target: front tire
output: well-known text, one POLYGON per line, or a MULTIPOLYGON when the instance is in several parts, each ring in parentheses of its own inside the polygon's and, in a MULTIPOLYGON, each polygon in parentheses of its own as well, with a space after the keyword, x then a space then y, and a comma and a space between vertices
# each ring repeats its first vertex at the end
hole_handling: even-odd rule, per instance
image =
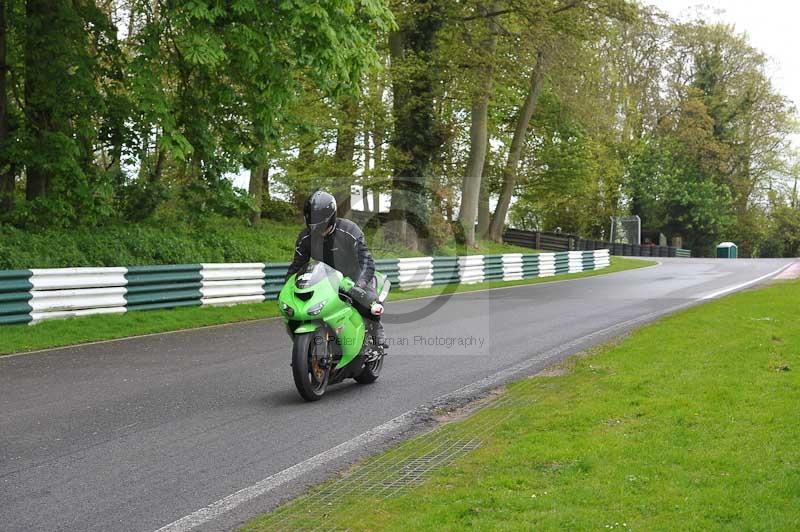
POLYGON ((322 368, 318 365, 318 360, 326 355, 327 345, 324 333, 319 329, 311 333, 295 335, 292 358, 292 368, 295 385, 302 398, 309 402, 317 401, 323 397, 327 388, 330 367, 322 368))

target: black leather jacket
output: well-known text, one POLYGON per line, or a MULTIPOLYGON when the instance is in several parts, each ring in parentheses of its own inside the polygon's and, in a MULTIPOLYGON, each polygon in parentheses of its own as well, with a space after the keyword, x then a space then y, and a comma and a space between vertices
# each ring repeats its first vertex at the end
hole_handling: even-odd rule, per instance
POLYGON ((356 223, 340 217, 335 224, 333 233, 325 237, 310 236, 308 229, 304 229, 300 234, 297 240, 293 260, 286 274, 286 278, 299 271, 308 263, 311 258, 325 263, 341 272, 354 281, 369 284, 374 277, 375 268, 372 256, 366 244, 363 233, 356 223))

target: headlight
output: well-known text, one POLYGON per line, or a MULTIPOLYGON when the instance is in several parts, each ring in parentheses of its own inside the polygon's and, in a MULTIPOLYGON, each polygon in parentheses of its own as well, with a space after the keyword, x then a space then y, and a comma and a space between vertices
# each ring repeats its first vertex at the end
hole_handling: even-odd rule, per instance
POLYGON ((282 312, 287 315, 287 316, 292 317, 294 313, 294 310, 290 306, 285 303, 281 303, 280 307, 282 312))
POLYGON ((314 316, 319 315, 322 310, 326 304, 328 300, 324 300, 319 303, 310 308, 309 307, 308 313, 309 315, 314 316))

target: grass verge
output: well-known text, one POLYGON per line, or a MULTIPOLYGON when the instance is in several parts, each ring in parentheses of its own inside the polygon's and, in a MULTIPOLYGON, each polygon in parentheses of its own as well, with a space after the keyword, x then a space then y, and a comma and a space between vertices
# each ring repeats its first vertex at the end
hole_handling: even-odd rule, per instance
MULTIPOLYGON (((10 354, 112 339, 262 319, 279 316, 276 301, 257 304, 246 304, 227 307, 198 307, 109 315, 90 316, 74 319, 47 321, 34 326, 18 325, 0 327, 0 355, 10 354)), ((600 275, 653 265, 653 261, 612 257, 612 266, 603 270, 545 278, 505 282, 501 281, 470 285, 459 285, 454 291, 458 293, 491 288, 548 282, 600 275)), ((441 294, 445 287, 391 292, 390 301, 441 294)))
POLYGON ((300 529, 321 518, 330 529, 369 530, 789 530, 800 530, 800 424, 796 423, 800 394, 800 323, 797 319, 800 283, 794 282, 739 294, 677 314, 639 330, 623 341, 568 360, 560 370, 513 384, 495 403, 464 419, 408 442, 353 469, 348 476, 353 477, 372 463, 383 463, 376 471, 391 471, 392 460, 416 465, 431 452, 432 442, 480 439, 480 447, 452 464, 433 472, 425 481, 389 497, 374 496, 393 479, 372 478, 370 490, 353 486, 346 490, 331 490, 342 478, 244 526, 247 532, 300 529), (325 493, 335 494, 323 517, 315 514, 314 503, 325 500, 325 493))

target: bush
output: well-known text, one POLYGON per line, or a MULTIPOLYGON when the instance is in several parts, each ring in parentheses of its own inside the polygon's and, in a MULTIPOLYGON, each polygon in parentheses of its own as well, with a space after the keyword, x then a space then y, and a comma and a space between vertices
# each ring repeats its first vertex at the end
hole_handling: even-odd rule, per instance
POLYGON ((287 222, 299 220, 302 215, 292 203, 272 198, 265 200, 262 210, 262 218, 283 222, 287 222))
POLYGON ((218 217, 210 217, 200 224, 193 226, 172 220, 167 224, 163 218, 157 223, 129 224, 75 230, 51 229, 36 231, 25 231, 7 226, 0 226, 0 269, 20 269, 57 267, 122 266, 169 264, 186 264, 206 262, 285 262, 291 259, 295 241, 301 226, 296 224, 272 223, 253 228, 240 222, 218 217))

